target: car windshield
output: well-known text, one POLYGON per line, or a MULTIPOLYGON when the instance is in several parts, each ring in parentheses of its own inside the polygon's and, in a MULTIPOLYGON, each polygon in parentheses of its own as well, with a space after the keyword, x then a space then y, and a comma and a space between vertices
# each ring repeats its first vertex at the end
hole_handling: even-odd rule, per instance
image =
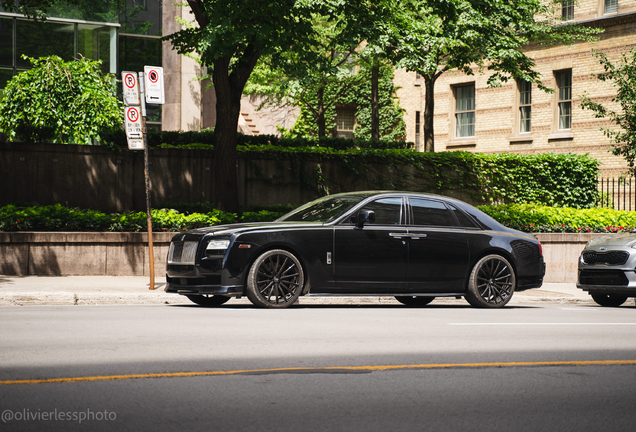
POLYGON ((365 197, 355 196, 337 196, 333 197, 325 197, 307 204, 281 217, 278 221, 305 222, 318 222, 327 223, 336 219, 360 202, 365 197))

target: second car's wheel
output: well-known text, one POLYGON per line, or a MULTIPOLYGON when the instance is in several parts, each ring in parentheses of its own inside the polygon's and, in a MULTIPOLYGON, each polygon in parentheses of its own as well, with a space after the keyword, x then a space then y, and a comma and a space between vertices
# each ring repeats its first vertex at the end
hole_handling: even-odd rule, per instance
POLYGON ((230 297, 226 296, 218 295, 187 295, 188 299, 197 304, 202 306, 211 307, 221 306, 230 300, 230 297))
POLYGON ((499 308, 505 306, 510 300, 514 292, 516 285, 516 279, 514 270, 508 261, 500 255, 493 254, 484 257, 475 264, 469 278, 466 295, 466 299, 472 306, 486 308, 499 308))
POLYGON ((420 296, 395 296, 396 300, 405 305, 411 307, 419 307, 427 305, 433 301, 436 297, 420 296))
POLYGON ((251 266, 247 279, 247 297, 254 305, 269 308, 285 308, 291 306, 298 298, 304 286, 304 272, 298 259, 291 253, 285 250, 275 249, 266 252, 259 256, 251 266))
POLYGON ((626 301, 628 297, 623 295, 614 294, 598 293, 590 293, 594 301, 598 304, 602 306, 609 307, 618 307, 626 301))

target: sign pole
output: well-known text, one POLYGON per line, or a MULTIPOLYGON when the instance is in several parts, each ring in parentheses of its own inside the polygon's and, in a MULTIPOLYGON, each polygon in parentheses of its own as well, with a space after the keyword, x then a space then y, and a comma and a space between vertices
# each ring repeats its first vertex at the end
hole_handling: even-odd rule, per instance
MULTIPOLYGON (((144 170, 146 199, 147 221, 148 236, 149 258, 149 265, 150 279, 149 290, 155 290, 154 254, 153 249, 152 220, 151 210, 150 191, 149 168, 149 155, 146 124, 146 105, 144 91, 144 79, 140 78, 139 82, 141 97, 142 125, 142 129, 144 153, 144 170)), ((140 72, 139 76, 143 78, 143 72, 140 72)))

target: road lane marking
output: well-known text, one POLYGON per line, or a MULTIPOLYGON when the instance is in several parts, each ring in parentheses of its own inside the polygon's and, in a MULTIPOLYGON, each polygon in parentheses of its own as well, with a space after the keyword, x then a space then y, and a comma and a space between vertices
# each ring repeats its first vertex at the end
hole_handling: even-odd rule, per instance
POLYGON ((44 379, 20 380, 8 380, 0 381, 0 385, 33 384, 61 383, 118 380, 153 378, 174 378, 181 377, 214 376, 286 373, 333 373, 373 371, 383 371, 407 369, 439 369, 462 368, 493 368, 516 367, 549 366, 593 366, 636 365, 636 360, 606 360, 602 361, 556 361, 534 362, 509 362, 475 363, 425 364, 403 365, 355 366, 333 367, 309 367, 258 369, 223 371, 211 371, 189 372, 141 374, 76 377, 44 379))
POLYGON ((636 326, 636 323, 600 323, 592 322, 570 323, 566 322, 562 323, 543 323, 539 322, 517 323, 516 322, 510 323, 503 322, 501 323, 485 323, 481 322, 479 323, 449 323, 449 325, 456 326, 636 326))

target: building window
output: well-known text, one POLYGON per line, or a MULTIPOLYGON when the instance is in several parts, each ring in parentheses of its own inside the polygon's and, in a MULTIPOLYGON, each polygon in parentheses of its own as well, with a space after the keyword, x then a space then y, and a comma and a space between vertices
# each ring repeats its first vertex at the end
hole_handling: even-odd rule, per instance
POLYGON ((455 88, 455 114, 456 130, 455 135, 457 138, 464 137, 470 137, 475 136, 475 89, 474 84, 458 87, 455 88))
POLYGON ((519 133, 531 133, 531 123, 532 83, 520 80, 518 81, 519 99, 519 133))
POLYGON ((421 126, 420 125, 420 111, 416 111, 415 116, 415 146, 416 150, 420 150, 420 130, 421 126))
POLYGON ((565 1, 563 2, 562 3, 562 19, 566 21, 571 20, 574 18, 574 1, 565 1))
POLYGON ((618 12, 618 0, 605 0, 604 11, 605 14, 614 13, 618 12))
POLYGON ((336 136, 346 138, 354 138, 355 114, 355 109, 347 108, 336 108, 336 136))
POLYGON ((570 69, 566 71, 561 71, 556 74, 558 93, 558 130, 566 130, 571 129, 572 115, 572 73, 570 69))

